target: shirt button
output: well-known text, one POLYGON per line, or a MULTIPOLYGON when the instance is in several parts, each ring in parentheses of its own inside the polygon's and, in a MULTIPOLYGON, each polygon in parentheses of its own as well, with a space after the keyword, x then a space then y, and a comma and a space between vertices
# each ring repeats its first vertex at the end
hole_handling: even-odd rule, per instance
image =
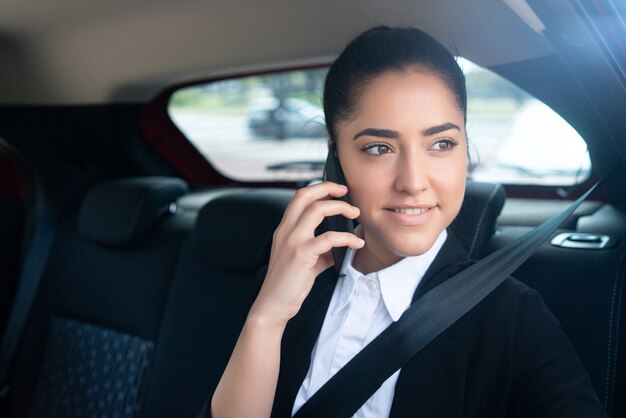
POLYGON ((378 287, 378 285, 376 281, 374 280, 370 280, 369 282, 368 280, 368 285, 369 289, 373 291, 377 289, 378 287))

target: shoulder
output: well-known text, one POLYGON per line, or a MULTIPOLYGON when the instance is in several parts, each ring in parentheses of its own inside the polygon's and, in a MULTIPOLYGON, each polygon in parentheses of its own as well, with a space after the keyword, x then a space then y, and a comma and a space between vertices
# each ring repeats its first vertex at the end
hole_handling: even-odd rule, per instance
POLYGON ((494 298, 498 298, 502 299, 509 304, 510 308, 514 309, 516 318, 531 316, 530 317, 542 316, 545 317, 551 322, 557 323, 556 318, 554 317, 545 303, 540 293, 536 290, 531 288, 513 277, 508 277, 493 293, 494 298))
POLYGON ((508 334, 511 334, 528 331, 520 328, 520 324, 532 323, 538 316, 546 318, 551 322, 556 322, 539 293, 513 277, 508 277, 497 287, 472 309, 467 319, 472 322, 477 321, 488 326, 498 326, 508 334))
MULTIPOLYGON (((538 292, 519 280, 511 276, 509 276, 500 283, 484 300, 484 302, 492 302, 505 301, 509 308, 517 308, 519 303, 524 299, 530 295, 531 297, 536 296, 540 297, 538 292)), ((463 270, 478 262, 477 260, 470 259, 462 267, 463 270)))
POLYGON ((537 292, 525 284, 513 277, 509 276, 508 278, 504 280, 502 284, 496 290, 502 293, 510 296, 521 297, 525 296, 528 292, 532 292, 537 293, 537 292))

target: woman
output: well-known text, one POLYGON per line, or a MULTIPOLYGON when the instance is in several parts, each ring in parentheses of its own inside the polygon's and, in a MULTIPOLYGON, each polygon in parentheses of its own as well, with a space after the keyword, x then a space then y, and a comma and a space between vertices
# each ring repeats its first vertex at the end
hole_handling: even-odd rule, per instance
MULTIPOLYGON (((297 191, 275 233, 267 274, 209 406, 212 417, 290 417, 340 368, 407 309, 411 302, 467 265, 467 256, 456 239, 446 230, 460 210, 464 194, 467 156, 465 79, 452 55, 430 36, 418 30, 377 27, 362 34, 350 44, 330 68, 325 85, 324 106, 330 145, 335 145, 348 187, 326 181, 297 191), (314 233, 325 217, 339 215, 360 222, 356 233, 329 231, 316 237, 314 233), (332 269, 331 248, 346 246, 349 250, 343 265, 332 269), (349 193, 351 204, 336 199, 349 193)), ((411 416, 428 417, 469 416, 595 417, 604 415, 588 377, 569 342, 537 293, 509 278, 501 286, 387 380, 356 414, 361 417, 411 416)))

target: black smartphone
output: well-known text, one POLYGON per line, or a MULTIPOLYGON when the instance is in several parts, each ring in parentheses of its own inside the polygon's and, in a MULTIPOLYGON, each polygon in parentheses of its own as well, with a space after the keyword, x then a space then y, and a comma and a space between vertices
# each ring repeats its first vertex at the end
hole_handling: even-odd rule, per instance
MULTIPOLYGON (((335 143, 329 144, 329 150, 324 170, 323 181, 331 181, 343 185, 347 185, 345 179, 338 157, 335 143)), ((346 218, 341 215, 325 217, 326 229, 334 231, 354 233, 354 225, 353 220, 346 218)), ((336 247, 332 249, 335 268, 339 271, 340 270, 347 251, 347 247, 336 247)), ((350 203, 349 198, 349 192, 342 197, 337 199, 350 203)))

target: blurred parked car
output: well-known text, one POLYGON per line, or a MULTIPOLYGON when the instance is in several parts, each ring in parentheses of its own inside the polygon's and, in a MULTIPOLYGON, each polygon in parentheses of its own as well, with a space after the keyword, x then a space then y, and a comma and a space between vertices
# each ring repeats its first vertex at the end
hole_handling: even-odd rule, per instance
POLYGON ((304 100, 293 98, 280 99, 275 97, 269 97, 255 100, 250 104, 250 115, 248 121, 248 126, 253 137, 281 139, 294 138, 321 138, 327 135, 322 109, 304 100))

